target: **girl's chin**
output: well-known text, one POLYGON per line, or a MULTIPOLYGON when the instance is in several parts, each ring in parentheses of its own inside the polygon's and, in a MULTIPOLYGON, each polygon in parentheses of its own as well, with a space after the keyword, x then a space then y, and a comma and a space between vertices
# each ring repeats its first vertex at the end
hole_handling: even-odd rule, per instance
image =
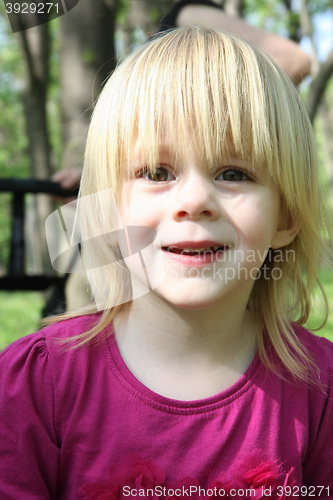
POLYGON ((158 298, 174 307, 177 307, 181 309, 203 309, 212 305, 218 302, 222 299, 221 290, 209 290, 200 283, 193 283, 181 286, 166 287, 165 284, 152 291, 151 294, 155 294, 158 298))

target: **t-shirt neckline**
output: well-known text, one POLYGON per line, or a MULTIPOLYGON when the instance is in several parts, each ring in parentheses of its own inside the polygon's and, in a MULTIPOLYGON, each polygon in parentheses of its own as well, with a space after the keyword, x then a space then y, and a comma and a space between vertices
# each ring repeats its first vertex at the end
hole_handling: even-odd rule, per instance
POLYGON ((125 390, 133 396, 140 399, 146 404, 162 411, 177 413, 201 413, 215 410, 221 407, 229 404, 249 390, 259 375, 260 369, 262 365, 258 352, 256 352, 248 368, 244 373, 232 386, 227 389, 222 391, 215 395, 202 399, 186 401, 169 398, 154 392, 137 379, 129 369, 123 359, 120 352, 113 332, 106 339, 107 350, 106 354, 109 360, 110 367, 115 377, 125 390))

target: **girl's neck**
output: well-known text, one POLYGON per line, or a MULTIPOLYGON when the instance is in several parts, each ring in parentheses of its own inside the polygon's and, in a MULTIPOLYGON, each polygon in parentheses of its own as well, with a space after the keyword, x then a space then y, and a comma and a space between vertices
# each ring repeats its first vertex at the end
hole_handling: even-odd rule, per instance
POLYGON ((246 371, 254 356, 256 348, 256 335, 245 304, 241 308, 238 300, 237 311, 229 304, 217 304, 205 309, 183 309, 172 306, 153 294, 136 300, 128 311, 115 319, 115 332, 118 345, 123 358, 128 367, 139 380, 154 391, 174 399, 201 399, 215 394, 231 386, 246 371))

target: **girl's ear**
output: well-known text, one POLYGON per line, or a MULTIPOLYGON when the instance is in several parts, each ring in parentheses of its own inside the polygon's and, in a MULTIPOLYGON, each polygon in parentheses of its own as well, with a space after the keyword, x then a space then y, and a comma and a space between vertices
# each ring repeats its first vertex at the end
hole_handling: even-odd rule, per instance
POLYGON ((287 222, 279 225, 272 239, 271 245, 270 245, 272 249, 276 249, 284 247, 291 243, 295 238, 300 230, 301 224, 299 220, 294 220, 290 217, 288 217, 287 222))

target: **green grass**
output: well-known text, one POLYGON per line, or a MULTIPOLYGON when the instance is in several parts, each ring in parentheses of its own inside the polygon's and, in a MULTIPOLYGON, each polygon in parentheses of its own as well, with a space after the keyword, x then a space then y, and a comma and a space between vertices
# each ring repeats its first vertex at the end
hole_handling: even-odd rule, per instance
MULTIPOLYGON (((42 293, 34 292, 4 292, 0 291, 0 351, 15 340, 27 334, 37 330, 39 328, 44 301, 42 293)), ((322 270, 320 273, 320 278, 327 295, 329 306, 329 318, 324 328, 317 332, 318 335, 327 337, 333 342, 333 270, 322 270)), ((314 312, 309 319, 307 326, 309 328, 315 328, 322 321, 322 311, 318 305, 314 312)), ((318 292, 318 304, 320 303, 319 296, 318 292)))
POLYGON ((42 311, 44 305, 42 293, 36 292, 8 292, 0 291, 0 351, 15 340, 35 331, 39 328, 42 311))
MULTIPOLYGON (((324 327, 317 332, 313 332, 321 336, 326 337, 333 342, 333 270, 320 270, 319 277, 322 284, 326 293, 329 307, 329 314, 327 322, 324 327)), ((323 309, 321 306, 322 302, 321 297, 321 293, 318 291, 317 295, 318 299, 318 304, 315 302, 312 313, 310 317, 306 326, 310 329, 318 327, 322 321, 323 315, 323 309)))

